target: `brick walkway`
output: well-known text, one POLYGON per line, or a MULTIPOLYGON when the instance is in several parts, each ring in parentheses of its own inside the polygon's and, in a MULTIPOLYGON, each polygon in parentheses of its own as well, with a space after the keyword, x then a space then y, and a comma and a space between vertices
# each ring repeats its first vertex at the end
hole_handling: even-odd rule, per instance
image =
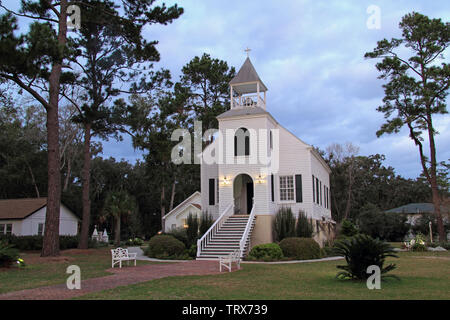
POLYGON ((0 295, 0 300, 59 300, 68 299, 84 295, 88 293, 111 289, 121 286, 128 285, 171 276, 204 275, 219 274, 219 266, 217 261, 197 261, 193 260, 188 262, 146 265, 134 267, 127 267, 110 269, 106 270, 114 275, 104 277, 82 280, 80 290, 68 290, 65 284, 11 292, 0 295))

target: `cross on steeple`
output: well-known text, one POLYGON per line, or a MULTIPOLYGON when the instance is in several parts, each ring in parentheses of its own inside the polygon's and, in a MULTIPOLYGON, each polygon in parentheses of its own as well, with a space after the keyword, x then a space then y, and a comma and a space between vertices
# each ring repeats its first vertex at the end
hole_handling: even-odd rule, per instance
POLYGON ((247 48, 248 49, 244 50, 247 54, 247 57, 249 57, 249 52, 252 50, 247 47, 247 48))

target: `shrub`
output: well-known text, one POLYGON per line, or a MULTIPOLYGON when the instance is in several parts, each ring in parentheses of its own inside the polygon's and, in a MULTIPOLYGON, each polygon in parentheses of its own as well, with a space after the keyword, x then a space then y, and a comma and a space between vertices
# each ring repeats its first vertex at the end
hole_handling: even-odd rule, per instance
POLYGON ((198 238, 198 231, 199 227, 197 215, 192 215, 190 212, 189 214, 186 222, 187 226, 186 232, 187 236, 187 243, 186 247, 190 248, 189 247, 193 244, 197 242, 196 241, 198 238))
POLYGON ((166 235, 168 235, 172 236, 183 243, 186 247, 189 247, 188 242, 189 242, 188 239, 186 229, 182 227, 178 227, 180 228, 171 229, 170 232, 167 232, 166 235))
POLYGON ((0 267, 9 267, 13 264, 17 262, 19 258, 19 250, 18 250, 12 247, 14 246, 9 244, 5 241, 0 241, 0 267))
POLYGON ((355 224, 353 224, 350 220, 344 219, 341 224, 340 235, 346 237, 351 237, 359 233, 358 229, 355 224))
POLYGON ((273 223, 274 237, 277 242, 289 237, 295 237, 295 219, 293 215, 292 211, 290 207, 283 207, 278 210, 273 223))
POLYGON ((145 251, 145 255, 149 257, 157 258, 162 259, 166 258, 167 259, 174 259, 178 258, 183 255, 185 250, 185 246, 183 243, 172 236, 168 235, 156 235, 150 239, 148 247, 145 251))
MULTIPOLYGON (((32 236, 21 236, 9 235, 0 237, 0 239, 3 239, 20 251, 38 251, 42 250, 43 236, 34 235, 32 236)), ((60 244, 60 249, 63 250, 70 249, 78 248, 79 236, 69 236, 61 235, 59 240, 60 244)), ((96 248, 98 245, 95 240, 89 239, 88 246, 90 248, 96 248)))
POLYGON ((250 260, 261 260, 266 261, 281 260, 283 257, 283 253, 279 245, 275 243, 268 243, 266 244, 261 244, 253 247, 250 252, 248 256, 250 260))
POLYGON ((201 217, 199 229, 199 237, 202 237, 208 230, 212 225, 213 224, 213 220, 212 215, 206 211, 204 212, 203 212, 201 217))
POLYGON ((316 241, 311 238, 305 238, 289 237, 291 238, 286 238, 281 241, 279 245, 285 257, 293 258, 298 260, 317 259, 321 257, 321 251, 320 247, 316 241))
POLYGON ((386 257, 399 257, 393 253, 395 253, 394 248, 386 242, 376 239, 364 234, 359 234, 353 237, 335 242, 334 252, 337 254, 345 257, 347 265, 340 265, 336 267, 343 270, 335 276, 339 278, 361 279, 360 280, 366 279, 371 275, 367 273, 367 268, 372 265, 376 265, 380 268, 382 276, 396 267, 395 263, 390 265, 383 267, 386 257))
POLYGON ((425 237, 423 234, 419 233, 415 237, 413 246, 411 248, 412 251, 421 252, 427 251, 427 249, 425 241, 425 237))
POLYGON ((306 213, 300 210, 299 213, 296 226, 296 236, 299 237, 308 238, 312 238, 314 232, 312 220, 307 218, 306 213))
POLYGON ((189 257, 195 258, 197 255, 197 246, 196 244, 192 244, 190 248, 187 251, 187 255, 188 253, 189 257))
POLYGON ((407 218, 405 214, 391 213, 387 213, 382 211, 375 205, 369 203, 362 208, 358 219, 359 221, 360 231, 365 234, 369 235, 374 238, 379 238, 388 241, 402 241, 408 232, 410 227, 410 226, 407 222, 407 218))

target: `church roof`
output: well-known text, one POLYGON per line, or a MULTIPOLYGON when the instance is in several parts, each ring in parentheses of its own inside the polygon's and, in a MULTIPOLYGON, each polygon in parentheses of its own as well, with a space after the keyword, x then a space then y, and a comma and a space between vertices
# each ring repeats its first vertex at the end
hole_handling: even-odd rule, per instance
MULTIPOLYGON (((255 82, 259 81, 261 85, 261 91, 267 91, 267 88, 259 77, 254 67, 249 58, 248 56, 240 69, 235 77, 230 81, 230 85, 237 85, 242 83, 255 82)), ((245 93, 247 92, 243 92, 241 93, 245 93)))
POLYGON ((236 116, 249 115, 265 114, 269 114, 269 113, 260 107, 244 107, 242 108, 234 108, 227 111, 217 116, 216 118, 219 119, 227 118, 236 116))

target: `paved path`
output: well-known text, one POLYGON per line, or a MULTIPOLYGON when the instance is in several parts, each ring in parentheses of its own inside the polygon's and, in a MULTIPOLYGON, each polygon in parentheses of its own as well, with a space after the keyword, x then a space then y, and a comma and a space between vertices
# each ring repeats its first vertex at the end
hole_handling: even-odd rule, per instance
POLYGON ((190 260, 190 261, 181 263, 157 264, 138 266, 109 269, 107 271, 114 275, 97 278, 82 280, 80 290, 68 290, 65 284, 11 292, 0 295, 0 300, 61 300, 81 296, 90 293, 115 288, 119 286, 123 286, 171 276, 202 275, 219 274, 219 266, 217 261, 201 261, 190 260))
POLYGON ((131 253, 137 253, 136 258, 138 260, 146 261, 159 262, 188 262, 191 260, 164 260, 153 258, 152 258, 145 256, 143 250, 139 247, 127 247, 128 251, 131 253))

